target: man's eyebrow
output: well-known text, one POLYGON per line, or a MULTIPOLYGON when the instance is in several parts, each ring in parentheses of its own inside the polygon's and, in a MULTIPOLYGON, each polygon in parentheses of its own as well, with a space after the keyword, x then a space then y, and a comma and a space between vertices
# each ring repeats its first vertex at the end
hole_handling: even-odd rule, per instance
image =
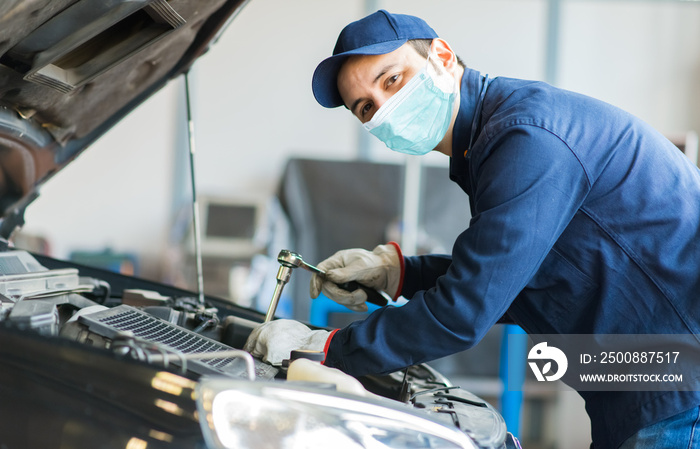
MULTIPOLYGON (((390 63, 382 68, 377 75, 373 81, 372 84, 374 84, 384 75, 397 64, 393 63, 390 63)), ((355 114, 355 110, 359 103, 363 101, 365 99, 363 98, 357 98, 353 103, 350 109, 350 111, 354 114, 355 114)))
POLYGON ((383 67, 375 78, 373 82, 373 84, 375 83, 385 74, 391 69, 397 65, 394 63, 390 63, 383 67))

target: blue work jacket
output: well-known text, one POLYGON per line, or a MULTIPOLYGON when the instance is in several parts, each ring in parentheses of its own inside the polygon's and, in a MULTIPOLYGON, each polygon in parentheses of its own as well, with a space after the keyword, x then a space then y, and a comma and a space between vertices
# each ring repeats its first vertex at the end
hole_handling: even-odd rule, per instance
MULTIPOLYGON (((538 82, 497 77, 488 84, 480 73, 467 68, 462 79, 459 110, 454 129, 450 176, 469 196, 469 203, 452 206, 471 208, 472 218, 454 244, 452 254, 406 257, 402 295, 411 300, 405 306, 383 308, 337 332, 329 344, 326 363, 354 375, 388 372, 462 351, 476 344, 505 312, 530 334, 700 334, 700 171, 665 137, 638 118, 604 102, 538 82)), ((592 438, 596 448, 615 448, 639 429, 700 404, 700 392, 581 392, 592 424, 592 438)))

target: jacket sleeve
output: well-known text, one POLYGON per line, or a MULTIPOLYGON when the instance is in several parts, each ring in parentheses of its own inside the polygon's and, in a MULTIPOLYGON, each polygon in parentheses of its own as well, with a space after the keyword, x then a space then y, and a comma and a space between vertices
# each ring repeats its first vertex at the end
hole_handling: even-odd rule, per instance
POLYGON ((401 291, 401 295, 408 299, 412 299, 416 292, 426 290, 436 285, 438 278, 446 273, 452 263, 452 259, 450 255, 426 255, 418 256, 404 257, 404 276, 401 291))
MULTIPOLYGON (((494 138, 481 153, 472 155, 470 172, 479 174, 474 193, 475 213, 468 228, 458 237, 453 248, 451 262, 430 289, 415 292, 409 302, 401 307, 385 307, 374 312, 366 320, 354 322, 334 335, 329 345, 326 363, 353 375, 389 373, 410 365, 431 360, 467 349, 476 344, 506 311, 511 303, 533 276, 559 236, 579 209, 590 187, 586 173, 573 151, 558 137, 539 127, 520 125, 494 138)), ((409 284, 412 276, 430 277, 430 273, 416 273, 409 263, 405 275, 409 284)))

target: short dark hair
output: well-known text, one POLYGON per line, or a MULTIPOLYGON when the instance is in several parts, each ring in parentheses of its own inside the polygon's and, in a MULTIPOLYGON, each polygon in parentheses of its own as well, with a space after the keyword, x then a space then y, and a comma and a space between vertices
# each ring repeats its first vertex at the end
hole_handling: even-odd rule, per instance
MULTIPOLYGON (((412 39, 407 42, 415 49, 417 53, 425 58, 428 58, 432 41, 432 39, 412 39)), ((462 68, 466 68, 465 64, 459 56, 457 56, 457 62, 462 68)))

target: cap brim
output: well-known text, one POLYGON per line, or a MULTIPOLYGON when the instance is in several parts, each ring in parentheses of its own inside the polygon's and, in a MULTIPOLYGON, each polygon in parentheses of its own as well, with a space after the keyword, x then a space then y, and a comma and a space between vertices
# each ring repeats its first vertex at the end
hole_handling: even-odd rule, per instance
POLYGON ((350 56, 357 55, 377 55, 389 53, 397 49, 407 42, 407 39, 399 39, 374 44, 359 48, 332 56, 324 60, 319 64, 314 72, 312 79, 312 88, 314 96, 319 104, 327 108, 333 108, 344 105, 344 104, 337 87, 337 79, 338 73, 342 65, 350 56))

